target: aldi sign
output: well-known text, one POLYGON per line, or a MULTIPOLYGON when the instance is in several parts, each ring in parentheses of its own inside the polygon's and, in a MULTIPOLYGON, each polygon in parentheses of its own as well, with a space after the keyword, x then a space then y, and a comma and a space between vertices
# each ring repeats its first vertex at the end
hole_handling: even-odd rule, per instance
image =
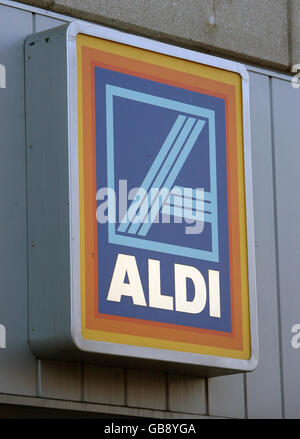
POLYGON ((26 77, 28 100, 29 135, 43 145, 44 153, 32 151, 28 158, 29 214, 29 236, 38 241, 37 230, 42 234, 41 244, 29 245, 29 280, 33 286, 30 293, 31 343, 33 351, 46 357, 107 359, 170 369, 180 366, 181 370, 207 376, 255 369, 257 362, 257 341, 249 118, 248 74, 244 67, 238 64, 96 26, 74 23, 31 36, 26 43, 26 77), (49 81, 39 78, 42 83, 35 92, 31 88, 39 74, 42 56, 49 69, 49 81), (47 192, 53 183, 53 193, 48 196, 49 208, 43 210, 41 191, 47 192), (43 264, 49 284, 38 274, 36 264, 43 264), (47 231, 40 228, 47 217, 49 222, 47 231), (69 256, 60 264, 59 260, 62 253, 69 256), (54 270, 55 265, 60 266, 58 280, 54 270), (41 312, 44 300, 51 305, 41 312), (48 137, 41 128, 48 123, 48 137), (64 195, 68 198, 67 206, 62 207, 64 195), (37 179, 42 187, 37 195, 37 179))

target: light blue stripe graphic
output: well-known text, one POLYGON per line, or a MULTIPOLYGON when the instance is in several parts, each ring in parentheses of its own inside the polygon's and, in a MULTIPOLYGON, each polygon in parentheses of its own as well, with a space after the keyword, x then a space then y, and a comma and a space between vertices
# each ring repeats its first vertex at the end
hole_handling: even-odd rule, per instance
POLYGON ((112 95, 121 97, 149 104, 177 111, 181 113, 185 113, 200 117, 209 118, 214 114, 214 111, 192 105, 179 102, 168 99, 139 92, 111 85, 107 85, 106 87, 109 87, 112 95))
MULTIPOLYGON (((107 145, 107 172, 108 188, 114 189, 114 131, 113 126, 114 128, 113 107, 113 96, 111 92, 111 86, 106 84, 106 123, 107 145)), ((108 230, 109 240, 110 242, 115 234, 115 224, 111 222, 108 222, 108 230)), ((108 210, 110 207, 108 204, 108 210)))
POLYGON ((163 253, 185 256, 186 257, 198 259, 202 259, 207 261, 218 262, 218 253, 208 250, 204 250, 188 247, 181 246, 173 244, 169 244, 162 242, 153 241, 139 238, 134 236, 120 235, 114 234, 110 236, 109 242, 114 244, 128 246, 141 249, 155 251, 163 253))
POLYGON ((169 197, 166 200, 165 204, 170 205, 177 206, 181 206, 185 205, 189 209, 189 205, 197 207, 191 207, 192 209, 202 211, 211 212, 212 207, 211 202, 205 199, 210 193, 206 192, 203 190, 198 190, 190 188, 187 188, 176 186, 170 191, 169 197), (198 207, 201 206, 201 209, 198 207))
MULTIPOLYGON (((179 115, 176 120, 169 133, 158 154, 147 174, 141 186, 142 189, 148 192, 149 189, 152 182, 156 176, 169 151, 173 144, 187 117, 182 115, 179 115)), ((134 215, 141 205, 143 201, 142 191, 138 191, 136 197, 139 197, 138 201, 131 204, 129 208, 127 213, 121 223, 118 229, 119 232, 125 232, 130 225, 130 222, 128 225, 128 217, 133 219, 134 215)))
MULTIPOLYGON (((190 153, 193 147, 205 124, 204 120, 198 120, 195 125, 185 144, 180 152, 178 157, 175 162, 173 161, 174 164, 165 182, 159 180, 160 186, 153 185, 154 187, 158 187, 162 186, 170 190, 174 183, 178 175, 190 153)), ((150 228, 152 223, 148 221, 147 223, 144 223, 138 233, 141 236, 146 236, 150 228)), ((150 209, 153 220, 155 219, 161 207, 159 203, 155 203, 155 207, 153 209, 153 202, 150 209)), ((163 193, 162 200, 162 205, 166 198, 166 197, 163 193)), ((191 117, 187 122, 186 125, 190 122, 191 117)), ((192 119, 191 123, 195 121, 192 119)), ((164 175, 164 171, 162 174, 164 175)))
POLYGON ((198 221, 207 222, 211 223, 211 213, 197 210, 194 210, 181 207, 183 206, 179 206, 172 204, 165 204, 162 208, 162 213, 166 215, 168 215, 184 219, 188 219, 194 221, 198 221))
MULTIPOLYGON (((162 213, 169 217, 173 216, 182 219, 188 219, 194 221, 201 222, 205 222, 205 214, 210 214, 210 203, 204 203, 204 190, 201 188, 196 189, 190 188, 186 188, 177 186, 175 190, 174 186, 170 192, 162 208, 162 213)), ((209 222, 208 217, 211 215, 207 215, 207 222, 209 222)))
MULTIPOLYGON (((211 193, 206 191, 200 191, 196 192, 196 189, 192 188, 191 187, 192 191, 193 195, 192 194, 193 199, 197 199, 202 200, 207 203, 210 203, 211 201, 211 193)), ((181 193, 183 197, 186 189, 187 188, 185 188, 181 186, 174 186, 171 191, 170 195, 173 195, 178 196, 179 193, 181 193)), ((189 195, 184 195, 188 197, 189 199, 189 195)))
POLYGON ((209 147, 210 169, 210 187, 212 207, 212 252, 219 257, 218 232, 218 222, 217 199, 217 187, 216 164, 216 150, 215 127, 215 115, 213 114, 209 120, 209 141, 210 149, 209 147))
MULTIPOLYGON (((149 207, 148 204, 152 189, 159 189, 162 187, 163 183, 175 162, 178 154, 189 135, 193 126, 195 122, 195 118, 188 118, 178 137, 175 142, 170 151, 164 163, 153 182, 151 187, 148 191, 148 197, 143 201, 143 205, 141 207, 141 211, 149 211, 149 207)), ((131 225, 128 232, 135 235, 137 231, 140 226, 141 222, 137 222, 131 225)), ((149 215, 148 214, 143 218, 142 222, 149 222, 149 215)), ((165 188, 170 189, 165 186, 165 188)), ((150 209, 151 212, 151 206, 150 209)))
POLYGON ((185 203, 183 197, 181 201, 177 196, 177 200, 171 200, 171 198, 165 200, 164 206, 170 206, 176 208, 180 208, 195 211, 201 212, 212 213, 212 209, 211 208, 208 204, 206 205, 205 206, 203 200, 198 200, 198 202, 202 203, 202 205, 200 209, 196 207, 195 209, 193 206, 193 202, 194 204, 195 200, 190 199, 191 202, 189 206, 186 199, 185 198, 185 203))

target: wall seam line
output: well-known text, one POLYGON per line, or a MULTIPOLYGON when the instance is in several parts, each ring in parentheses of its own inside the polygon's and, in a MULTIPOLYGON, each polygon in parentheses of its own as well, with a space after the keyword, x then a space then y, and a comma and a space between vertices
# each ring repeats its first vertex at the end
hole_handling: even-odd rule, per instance
POLYGON ((209 416, 210 416, 209 403, 209 390, 208 379, 206 376, 205 381, 205 397, 206 411, 206 415, 209 416))
POLYGON ((167 411, 170 411, 170 393, 169 382, 169 378, 170 376, 168 372, 166 372, 165 375, 165 406, 167 411))
MULTIPOLYGON (((23 74, 24 96, 23 109, 24 107, 24 145, 25 187, 25 196, 26 204, 25 208, 26 228, 26 238, 25 236, 26 244, 26 293, 27 297, 26 298, 27 308, 26 312, 27 322, 27 340, 30 350, 30 342, 29 344, 30 336, 29 309, 29 242, 29 223, 28 200, 29 200, 28 193, 28 145, 28 131, 26 113, 26 69, 25 64, 26 60, 25 53, 25 44, 23 44, 23 74)), ((41 360, 36 358, 36 393, 37 397, 41 397, 41 360)), ((35 15, 33 12, 31 15, 31 21, 32 33, 35 33, 35 15)))
POLYGON ((272 156, 272 169, 273 179, 272 183, 273 187, 274 219, 275 249, 276 278, 277 289, 277 307, 278 329, 279 358, 280 372, 281 403, 282 417, 285 418, 285 407, 284 384, 283 374, 282 341, 282 329, 281 314, 280 285, 279 262, 278 235, 278 227, 277 204, 276 172, 275 153, 274 113, 274 109, 273 104, 274 103, 272 77, 269 77, 270 106, 271 126, 271 134, 272 156))
POLYGON ((128 404, 128 371, 126 367, 124 370, 124 407, 129 407, 128 404))
POLYGON ((248 403, 247 386, 246 373, 243 373, 243 386, 244 404, 244 418, 247 419, 248 419, 248 403))

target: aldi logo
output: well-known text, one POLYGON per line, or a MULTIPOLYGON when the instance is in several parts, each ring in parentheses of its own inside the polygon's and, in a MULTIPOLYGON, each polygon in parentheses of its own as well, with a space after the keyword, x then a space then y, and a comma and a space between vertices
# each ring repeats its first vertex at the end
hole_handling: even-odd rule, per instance
MULTIPOLYGON (((69 178, 71 246, 71 336, 77 349, 89 353, 157 361, 166 365, 179 364, 217 368, 228 371, 254 369, 257 360, 255 302, 255 283, 249 121, 248 75, 244 67, 238 64, 117 32, 97 26, 74 23, 66 26, 68 98, 69 178)), ((28 51, 38 50, 38 43, 28 43, 28 51)))
POLYGON ((226 155, 225 107, 224 100, 142 77, 106 68, 100 64, 94 67, 96 173, 97 200, 98 276, 98 304, 100 313, 197 328, 231 330, 229 298, 229 263, 228 234, 221 234, 220 245, 222 264, 219 263, 218 204, 220 212, 220 223, 227 228, 226 155), (217 184, 217 167, 220 168, 219 188, 217 184), (220 280, 222 288, 222 314, 221 309, 220 280), (101 254, 106 255, 105 262, 101 259, 101 254))
MULTIPOLYGON (((115 221, 115 199, 111 196, 109 206, 114 211, 109 214, 109 241, 113 243, 200 259, 218 261, 217 191, 216 178, 216 140, 215 111, 163 97, 143 93, 106 84, 106 105, 107 183, 114 197, 116 193, 115 182, 139 186, 129 207, 123 217, 117 227, 112 225, 115 221), (187 240, 186 234, 202 234, 204 221, 211 225, 205 241, 197 247, 191 238, 187 240), (193 226, 173 228, 165 225, 171 215, 178 219, 175 224, 183 223, 182 219, 193 222, 193 226), (196 188, 190 187, 192 183, 203 186, 196 188), (159 218, 160 213, 165 214, 168 218, 159 218), (156 222, 162 226, 153 227, 156 222)), ((139 89, 153 89, 153 93, 159 93, 163 96, 171 97, 174 92, 170 87, 123 75, 122 79, 139 89)), ((113 83, 113 73, 97 69, 95 73, 100 86, 110 79, 102 77, 107 73, 113 83)), ((193 102, 192 97, 196 98, 195 94, 185 92, 181 95, 188 102, 193 102)), ((116 195, 125 198, 123 192, 116 195)))
POLYGON ((230 357, 248 359, 250 355, 248 292, 247 255, 241 95, 241 78, 238 74, 115 43, 79 35, 77 39, 78 55, 82 68, 78 83, 82 106, 81 121, 83 125, 81 142, 82 168, 81 182, 84 188, 80 211, 84 212, 85 238, 90 244, 85 253, 85 266, 90 268, 90 274, 82 288, 86 303, 83 330, 84 337, 94 336, 99 331, 109 333, 109 340, 120 341, 141 345, 145 342, 149 346, 199 353, 204 352, 212 354, 228 352, 230 357), (208 340, 213 341, 213 346, 208 346, 208 340))

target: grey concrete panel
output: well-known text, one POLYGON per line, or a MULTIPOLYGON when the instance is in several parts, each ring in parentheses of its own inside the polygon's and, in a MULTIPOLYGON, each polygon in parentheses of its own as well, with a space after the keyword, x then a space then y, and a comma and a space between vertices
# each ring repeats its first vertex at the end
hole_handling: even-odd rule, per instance
POLYGON ((41 361, 41 396, 45 398, 53 398, 67 400, 78 401, 82 400, 82 365, 75 363, 60 362, 50 361, 41 361))
POLYGON ((28 325, 27 316, 27 266, 26 207, 25 134, 24 90, 24 63, 23 50, 24 40, 32 31, 32 13, 0 5, 0 63, 6 67, 6 88, 0 88, 0 201, 1 205, 0 230, 0 323, 6 326, 6 349, 0 349, 0 392, 32 395, 36 395, 36 361, 29 347, 27 329, 28 325))
POLYGON ((166 403, 167 398, 166 395, 166 376, 164 373, 156 372, 147 372, 140 370, 127 370, 126 379, 127 377, 127 401, 127 405, 131 407, 138 407, 164 410, 167 408, 166 403))
POLYGON ((206 403, 206 388, 205 379, 201 379, 196 377, 192 377, 170 374, 168 377, 168 410, 180 412, 200 414, 206 414, 207 410, 206 403))
POLYGON ((287 66, 289 61, 288 54, 288 29, 287 6, 287 0, 233 0, 229 1, 219 0, 215 0, 216 10, 216 29, 215 44, 227 51, 231 51, 242 56, 250 57, 266 62, 287 66))
POLYGON ((272 79, 272 91, 273 113, 275 166, 276 190, 276 209, 278 240, 278 268, 280 295, 281 340, 284 402, 284 415, 288 418, 300 418, 300 405, 299 401, 300 389, 300 349, 293 348, 291 342, 293 336, 292 327, 296 324, 300 324, 300 230, 299 226, 300 210, 300 199, 299 195, 300 179, 300 150, 299 146, 300 130, 299 118, 300 98, 300 90, 293 88, 289 82, 276 79, 272 79))
POLYGON ((97 403, 121 405, 125 405, 125 373, 123 369, 110 367, 103 367, 95 365, 84 365, 84 377, 83 381, 84 385, 84 401, 97 403))
POLYGON ((253 177, 254 221, 256 252, 257 293, 258 309, 259 344, 260 359, 256 370, 246 375, 247 391, 247 414, 249 418, 282 418, 280 371, 278 314, 276 268, 276 257, 274 207, 273 172, 272 163, 272 127, 271 123, 270 80, 267 76, 254 73, 250 73, 250 88, 252 148, 253 177))
MULTIPOLYGON (((204 49, 223 56, 228 55, 258 62, 263 65, 276 66, 283 69, 287 69, 289 64, 287 0, 190 0, 142 0, 115 1, 107 0, 85 0, 56 0, 48 6, 51 10, 98 23, 105 24, 149 36, 190 46, 202 50, 204 49)), ((27 2, 38 6, 40 2, 36 0, 27 2)))
POLYGON ((208 415, 234 418, 245 418, 246 413, 245 408, 244 382, 244 378, 243 374, 238 374, 225 377, 219 377, 208 379, 208 399, 209 403, 208 410, 208 415))

